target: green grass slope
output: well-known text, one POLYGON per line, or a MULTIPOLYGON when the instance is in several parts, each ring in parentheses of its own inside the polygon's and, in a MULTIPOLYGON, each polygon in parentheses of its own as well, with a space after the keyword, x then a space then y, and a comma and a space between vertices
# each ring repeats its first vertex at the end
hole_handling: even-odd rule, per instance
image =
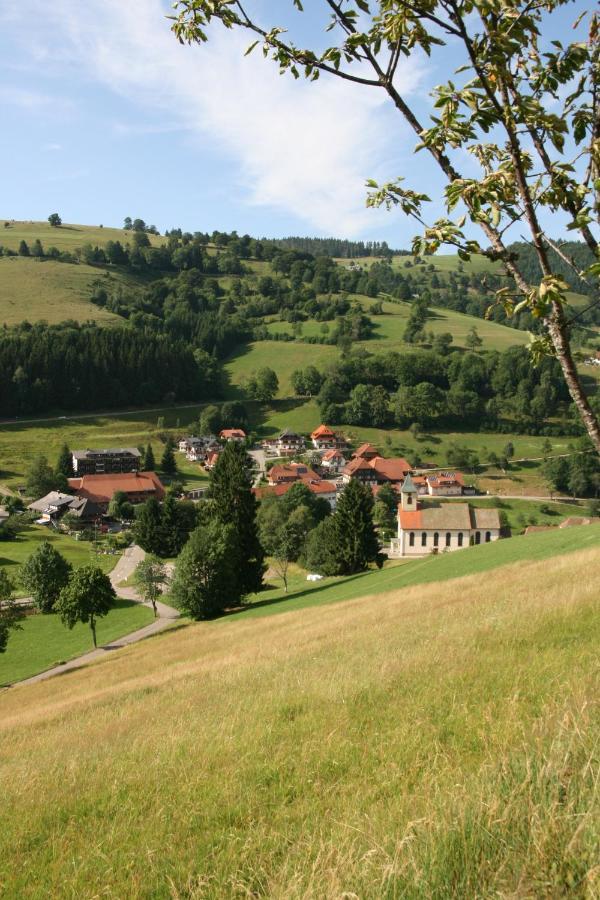
POLYGON ((3 800, 0 839, 0 884, 7 897, 89 896, 208 898, 255 897, 301 898, 594 897, 598 890, 597 850, 600 837, 596 779, 598 670, 600 551, 596 548, 436 584, 414 586, 379 596, 274 617, 192 625, 119 652, 62 678, 0 694, 0 789, 3 800))
MULTIPOLYGON (((30 615, 24 620, 22 629, 13 633, 10 638, 9 650, 0 656, 0 686, 15 683, 50 668, 56 664, 64 662, 94 649, 89 625, 78 623, 71 631, 64 626, 56 614, 44 615, 30 615)), ((97 621, 97 639, 99 647, 142 627, 153 621, 152 609, 133 601, 119 599, 107 616, 97 621)))
POLYGON ((550 559, 587 548, 600 550, 600 525, 568 528, 517 536, 484 545, 469 547, 463 550, 415 560, 401 560, 388 564, 381 570, 373 570, 343 578, 328 578, 316 583, 307 582, 304 573, 298 573, 289 580, 289 594, 285 594, 278 579, 274 580, 269 590, 252 596, 249 607, 234 615, 245 618, 275 614, 355 599, 365 595, 374 596, 412 586, 444 582, 470 575, 486 573, 511 564, 550 559))
MULTIPOLYGON (((63 223, 60 227, 51 227, 48 222, 30 221, 19 221, 0 218, 0 244, 16 251, 22 239, 30 245, 38 238, 45 247, 55 246, 60 250, 73 251, 87 243, 94 245, 103 246, 110 240, 125 243, 130 239, 131 232, 118 228, 63 223), (9 226, 4 226, 4 222, 8 222, 9 226)), ((166 240, 162 236, 149 235, 150 242, 157 246, 166 240)))

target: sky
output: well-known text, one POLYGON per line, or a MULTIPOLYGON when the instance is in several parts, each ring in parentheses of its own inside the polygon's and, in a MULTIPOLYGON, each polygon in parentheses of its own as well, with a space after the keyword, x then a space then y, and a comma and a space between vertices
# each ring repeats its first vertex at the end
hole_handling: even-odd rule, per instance
MULTIPOLYGON (((212 25, 208 45, 182 47, 170 31, 169 3, 160 0, 21 0, 0 5, 0 163, 3 174, 0 201, 0 218, 43 219, 56 210, 65 222, 121 226, 125 216, 140 217, 162 231, 176 226, 191 231, 235 230, 257 236, 316 235, 387 241, 392 247, 407 247, 416 228, 399 213, 365 208, 367 177, 382 181, 404 174, 410 186, 438 197, 444 186, 424 154, 413 155, 415 139, 382 92, 324 76, 315 84, 280 76, 276 66, 259 52, 243 57, 250 38, 212 25)), ((396 86, 421 111, 432 85, 447 80, 455 62, 451 48, 435 61, 414 57, 400 68, 396 86)), ((293 12, 291 0, 247 0, 261 21, 289 25, 298 42, 312 37, 323 22, 321 0, 305 0, 305 14, 293 12)), ((442 206, 434 204, 432 218, 442 214, 442 206)))

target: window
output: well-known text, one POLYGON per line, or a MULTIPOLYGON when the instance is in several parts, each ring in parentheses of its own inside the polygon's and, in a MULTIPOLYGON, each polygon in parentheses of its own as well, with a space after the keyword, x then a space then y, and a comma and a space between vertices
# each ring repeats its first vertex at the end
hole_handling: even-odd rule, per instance
POLYGON ((481 542, 481 532, 477 531, 475 534, 475 544, 480 544, 481 542))
POLYGON ((434 547, 438 547, 439 545, 439 533, 435 532, 434 534, 433 541, 434 547))
POLYGON ((464 534, 460 533, 458 535, 458 546, 461 547, 463 546, 463 535, 464 534))
POLYGON ((427 542, 427 534, 426 532, 422 532, 421 539, 421 544, 422 546, 426 546, 427 542))
POLYGON ((488 530, 485 534, 485 542, 490 542, 491 540, 491 532, 489 531, 488 530))
POLYGON ((410 531, 409 536, 409 545, 410 547, 414 547, 415 543, 415 533, 410 531))
POLYGON ((451 533, 449 532, 446 533, 445 541, 445 545, 446 547, 450 547, 451 543, 451 533))
POLYGON ((411 493, 407 493, 406 496, 406 501, 407 505, 412 505, 412 495, 411 493))

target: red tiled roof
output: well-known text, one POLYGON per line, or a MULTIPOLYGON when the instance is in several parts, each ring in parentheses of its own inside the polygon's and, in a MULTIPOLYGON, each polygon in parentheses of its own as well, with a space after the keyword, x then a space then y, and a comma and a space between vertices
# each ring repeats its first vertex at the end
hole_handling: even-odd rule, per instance
POLYGON ((375 457, 379 456, 379 451, 372 444, 368 443, 364 443, 353 453, 353 457, 357 458, 362 457, 362 458, 375 457))
POLYGON ((405 510, 399 509, 398 514, 400 524, 403 529, 422 529, 421 510, 405 510))
POLYGON ((223 429, 220 433, 220 437, 225 439, 234 438, 246 438, 246 433, 241 429, 234 428, 232 429, 223 429))
POLYGON ((323 455, 322 459, 327 461, 338 458, 344 459, 343 454, 337 449, 331 449, 326 451, 323 455))
POLYGON ((460 472, 450 472, 441 472, 438 474, 427 475, 426 477, 428 482, 434 486, 446 486, 455 484, 464 485, 464 475, 460 472))
POLYGON ((359 471, 366 471, 373 472, 370 462, 364 459, 355 457, 351 461, 347 463, 343 470, 343 474, 348 475, 352 475, 359 471))
POLYGON ((379 474, 392 481, 402 481, 411 469, 410 465, 404 458, 396 458, 388 459, 379 456, 369 462, 370 466, 379 474))
POLYGON ((86 475, 76 478, 67 479, 69 486, 79 497, 102 503, 110 502, 115 492, 120 491, 130 495, 136 495, 143 494, 154 495, 161 500, 165 495, 164 487, 155 472, 133 472, 131 473, 86 475))
POLYGON ((336 437, 334 433, 327 425, 322 424, 311 433, 311 439, 316 439, 322 437, 326 437, 331 438, 336 437))
MULTIPOLYGON (((276 496, 282 496, 293 487, 294 482, 283 482, 275 485, 269 485, 253 489, 253 491, 259 498, 267 494, 273 494, 276 496)), ((315 479, 301 482, 314 494, 336 493, 336 486, 331 482, 323 480, 315 479)))
POLYGON ((294 462, 286 464, 278 464, 272 467, 269 472, 269 482, 275 482, 297 480, 318 479, 317 474, 305 464, 294 462))

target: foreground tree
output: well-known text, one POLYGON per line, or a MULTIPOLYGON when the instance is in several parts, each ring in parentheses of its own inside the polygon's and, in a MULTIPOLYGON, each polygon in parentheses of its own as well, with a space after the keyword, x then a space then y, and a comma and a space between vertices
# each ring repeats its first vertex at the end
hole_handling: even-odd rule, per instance
POLYGON ((236 561, 235 551, 237 539, 233 525, 224 525, 216 518, 193 531, 177 561, 171 587, 171 595, 177 607, 187 615, 196 620, 213 618, 221 613, 228 607, 236 606, 242 598, 239 587, 238 573, 235 569, 236 561))
POLYGON ((0 570, 0 653, 5 652, 11 630, 21 629, 21 620, 24 615, 23 610, 17 606, 13 599, 14 585, 4 569, 0 570))
POLYGON ((235 545, 233 549, 234 568, 238 582, 240 596, 260 590, 264 571, 264 552, 259 540, 256 521, 257 503, 251 489, 248 456, 243 446, 234 442, 229 442, 220 455, 217 463, 210 475, 209 498, 214 501, 215 514, 223 525, 232 525, 236 536, 235 545))
POLYGON ((353 478, 341 494, 335 512, 332 517, 334 527, 332 535, 334 543, 332 551, 337 561, 340 574, 351 574, 364 570, 370 562, 375 562, 380 566, 383 561, 380 551, 373 520, 373 498, 370 489, 353 478))
MULTIPOLYGON (((228 29, 246 29, 267 56, 272 58, 281 72, 316 80, 322 73, 385 92, 393 107, 418 137, 418 150, 424 150, 446 180, 445 201, 448 215, 434 222, 427 222, 427 196, 403 186, 401 178, 381 186, 372 181, 369 205, 395 207, 417 220, 422 231, 413 241, 414 254, 434 253, 443 245, 454 246, 463 260, 475 253, 501 263, 513 284, 498 291, 498 300, 509 313, 527 309, 541 322, 541 335, 532 344, 533 359, 552 352, 559 361, 569 392, 596 450, 600 452, 600 424, 579 379, 570 344, 570 319, 566 311, 566 286, 556 272, 558 257, 595 285, 600 271, 597 235, 593 229, 600 209, 600 49, 597 14, 591 9, 575 23, 579 31, 569 44, 557 40, 542 48, 541 34, 564 34, 563 0, 543 0, 534 4, 521 0, 507 0, 500 6, 477 0, 466 4, 453 0, 380 0, 376 5, 365 0, 321 0, 320 7, 332 16, 330 31, 339 40, 326 48, 316 34, 309 47, 299 47, 274 23, 261 25, 238 0, 177 0, 173 32, 181 42, 204 43, 211 20, 220 20, 228 29), (401 93, 396 76, 401 59, 425 52, 442 70, 447 61, 434 55, 450 40, 454 59, 461 63, 454 79, 432 91, 431 124, 425 127, 408 98, 401 93), (597 261, 581 273, 544 227, 541 215, 545 210, 565 216, 568 229, 581 237, 597 261), (538 283, 528 284, 504 239, 516 223, 527 230, 542 275, 538 283), (460 171, 467 153, 480 168, 476 175, 460 171), (465 232, 466 221, 483 232, 482 244, 465 232), (460 205, 465 213, 450 219, 460 205)), ((292 5, 302 12, 301 0, 292 0, 292 5)))
POLYGON ((59 595, 68 583, 72 567, 59 551, 57 551, 49 541, 44 541, 29 557, 20 569, 20 581, 33 598, 35 605, 40 612, 46 614, 52 612, 59 595))
POLYGON ((163 592, 168 580, 165 564, 157 557, 152 555, 147 555, 137 566, 135 572, 136 581, 141 595, 146 603, 151 603, 155 618, 158 614, 157 607, 157 603, 163 592))
POLYGON ((267 495, 261 503, 258 514, 258 525, 261 544, 269 558, 273 569, 283 582, 285 594, 288 592, 288 576, 289 566, 299 558, 304 549, 307 536, 314 524, 311 512, 305 505, 289 509, 280 499, 273 495, 267 495))
POLYGON ((55 610, 59 615, 64 625, 71 629, 79 622, 89 623, 93 638, 94 647, 97 647, 96 628, 97 619, 106 616, 114 605, 116 600, 116 594, 108 576, 100 568, 88 565, 80 568, 73 573, 68 584, 61 592, 55 606, 55 610))

